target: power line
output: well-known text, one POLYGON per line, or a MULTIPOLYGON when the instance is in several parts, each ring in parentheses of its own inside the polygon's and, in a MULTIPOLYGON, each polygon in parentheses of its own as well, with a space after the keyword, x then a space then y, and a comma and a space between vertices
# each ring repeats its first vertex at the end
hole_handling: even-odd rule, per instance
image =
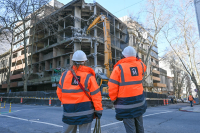
POLYGON ((133 4, 134 5, 131 5, 122 9, 118 11, 113 13, 114 14, 126 9, 137 4, 141 3, 141 2, 145 0, 142 0, 138 2, 133 4))

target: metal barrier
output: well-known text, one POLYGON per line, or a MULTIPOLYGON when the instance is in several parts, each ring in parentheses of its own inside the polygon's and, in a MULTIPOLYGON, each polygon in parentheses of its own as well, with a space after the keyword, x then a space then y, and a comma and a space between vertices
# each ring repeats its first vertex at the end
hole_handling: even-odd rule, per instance
MULTIPOLYGON (((39 91, 32 91, 30 92, 16 92, 4 93, 0 93, 1 102, 13 103, 30 104, 41 105, 58 106, 62 106, 62 105, 60 101, 57 96, 56 92, 54 91, 49 92, 39 91)), ((152 106, 165 105, 165 103, 164 101, 167 97, 167 95, 154 93, 148 92, 144 92, 146 97, 147 105, 148 106, 152 106)), ((109 98, 107 97, 103 97, 102 99, 102 103, 104 107, 106 107, 111 108, 113 105, 109 98)))

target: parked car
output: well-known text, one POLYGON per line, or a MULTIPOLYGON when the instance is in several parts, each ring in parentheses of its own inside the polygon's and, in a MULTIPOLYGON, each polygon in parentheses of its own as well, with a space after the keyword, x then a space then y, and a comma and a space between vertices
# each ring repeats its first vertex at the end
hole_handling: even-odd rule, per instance
POLYGON ((189 102, 187 98, 183 98, 184 103, 185 103, 189 102))
POLYGON ((177 99, 178 104, 179 103, 183 102, 182 99, 177 99))

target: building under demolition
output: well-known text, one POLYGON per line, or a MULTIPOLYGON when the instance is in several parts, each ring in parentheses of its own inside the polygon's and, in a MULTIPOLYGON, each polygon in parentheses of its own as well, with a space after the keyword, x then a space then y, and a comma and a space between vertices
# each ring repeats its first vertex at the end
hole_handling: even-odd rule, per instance
MULTIPOLYGON (((36 20, 31 20, 26 23, 26 30, 25 28, 26 36, 22 35, 24 31, 22 23, 18 23, 15 28, 12 60, 10 82, 10 92, 23 91, 24 79, 23 75, 26 61, 28 62, 28 74, 30 75, 28 81, 28 91, 43 91, 56 90, 56 85, 59 81, 62 72, 68 69, 72 64, 71 60, 73 52, 81 49, 87 54, 88 60, 87 65, 93 68, 96 73, 101 72, 106 73, 104 66, 104 53, 105 49, 104 44, 104 38, 103 23, 99 23, 92 28, 88 34, 85 32, 94 19, 100 15, 105 15, 108 19, 110 23, 110 36, 111 40, 112 62, 114 65, 121 57, 121 50, 128 45, 129 38, 128 37, 127 26, 120 20, 99 4, 97 3, 87 3, 83 0, 74 0, 65 5, 54 0, 47 5, 42 7, 40 14, 36 20), (24 52, 24 39, 25 39, 27 52, 24 52), (25 53, 28 58, 25 61, 25 53)), ((7 84, 7 76, 2 76, 8 72, 3 69, 9 66, 7 62, 6 66, 1 64, 0 69, 0 92, 6 92, 7 84)))

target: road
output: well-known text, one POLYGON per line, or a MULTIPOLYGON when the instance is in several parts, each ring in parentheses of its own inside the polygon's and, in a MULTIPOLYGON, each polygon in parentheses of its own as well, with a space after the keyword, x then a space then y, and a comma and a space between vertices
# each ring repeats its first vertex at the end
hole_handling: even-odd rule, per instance
MULTIPOLYGON (((61 122, 62 114, 62 107, 52 107, 44 106, 28 105, 12 104, 11 113, 8 113, 9 109, 9 104, 6 104, 6 108, 1 108, 0 121, 0 133, 61 133, 62 129, 62 120, 61 122)), ((144 120, 144 125, 145 133, 200 133, 200 113, 189 112, 185 112, 179 111, 179 108, 189 106, 189 104, 183 103, 176 104, 167 106, 149 107, 144 115, 143 114, 144 120)), ((102 133, 125 133, 125 129, 122 122, 115 119, 115 110, 109 109, 105 109, 101 121, 102 133)), ((92 126, 94 128, 94 121, 92 126)))

